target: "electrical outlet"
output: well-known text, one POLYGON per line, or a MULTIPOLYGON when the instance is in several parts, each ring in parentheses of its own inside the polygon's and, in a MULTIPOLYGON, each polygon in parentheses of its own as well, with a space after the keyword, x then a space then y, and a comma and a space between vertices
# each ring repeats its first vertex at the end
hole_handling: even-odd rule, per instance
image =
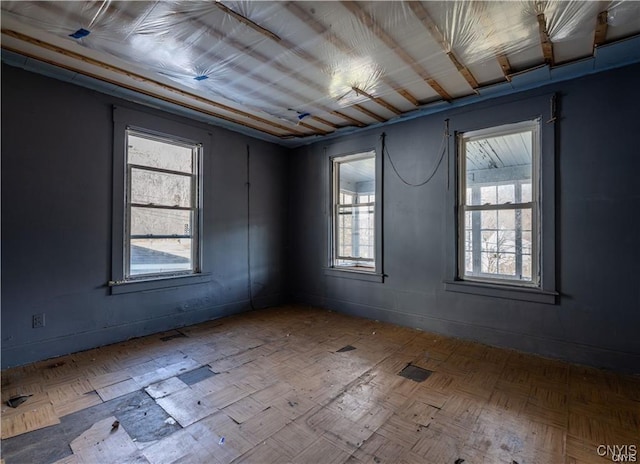
POLYGON ((45 326, 45 315, 46 314, 42 313, 40 314, 36 314, 32 316, 32 327, 35 328, 41 328, 45 326))

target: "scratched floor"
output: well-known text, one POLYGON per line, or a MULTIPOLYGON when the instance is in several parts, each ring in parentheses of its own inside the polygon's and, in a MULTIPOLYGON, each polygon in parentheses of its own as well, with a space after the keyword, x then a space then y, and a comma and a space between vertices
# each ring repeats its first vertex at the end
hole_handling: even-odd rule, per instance
POLYGON ((13 369, 2 372, 2 461, 6 463, 311 463, 368 463, 499 464, 612 463, 612 456, 598 445, 634 445, 640 449, 640 379, 506 350, 312 308, 290 306, 252 312, 13 369), (33 395, 15 409, 7 406, 5 401, 18 395, 33 395), (398 375, 404 370, 411 379, 398 375))

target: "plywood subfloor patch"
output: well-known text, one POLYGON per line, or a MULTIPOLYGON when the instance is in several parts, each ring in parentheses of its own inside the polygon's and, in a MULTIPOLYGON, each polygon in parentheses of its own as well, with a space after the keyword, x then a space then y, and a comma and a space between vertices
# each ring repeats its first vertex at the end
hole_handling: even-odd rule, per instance
POLYGON ((640 445, 636 431, 640 425, 640 379, 592 369, 321 310, 291 306, 247 313, 182 329, 163 333, 2 372, 2 400, 17 394, 34 394, 21 407, 2 409, 3 457, 7 462, 42 462, 72 464, 85 462, 186 463, 336 463, 395 463, 514 462, 604 462, 595 449, 602 443, 622 443, 640 445), (423 376, 397 376, 407 365, 423 376))

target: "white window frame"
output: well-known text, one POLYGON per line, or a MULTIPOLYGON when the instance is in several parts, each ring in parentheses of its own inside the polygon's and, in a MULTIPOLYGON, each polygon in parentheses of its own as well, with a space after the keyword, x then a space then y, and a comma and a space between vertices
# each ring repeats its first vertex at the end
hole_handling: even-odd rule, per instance
MULTIPOLYGON (((541 239, 540 218, 540 120, 536 119, 482 129, 458 134, 458 190, 457 194, 458 202, 458 232, 457 254, 458 260, 457 274, 459 280, 540 288, 541 281, 540 276, 540 245, 541 239), (513 203, 494 205, 467 205, 466 184, 467 175, 466 166, 466 143, 485 138, 514 134, 523 132, 532 132, 532 175, 531 179, 532 191, 531 202, 523 203, 513 203), (501 278, 499 274, 484 273, 479 275, 466 275, 465 256, 465 212, 482 211, 517 210, 530 209, 532 218, 531 281, 514 278, 501 278)), ((503 184, 515 184, 515 181, 504 181, 503 184)))
POLYGON ((378 210, 377 203, 379 200, 377 193, 378 189, 378 174, 376 169, 376 177, 374 183, 375 187, 374 189, 375 201, 364 203, 340 204, 340 164, 365 159, 373 159, 376 166, 378 161, 374 150, 369 151, 353 154, 337 156, 331 158, 331 241, 330 246, 331 252, 330 263, 330 267, 342 270, 372 273, 376 272, 378 256, 378 248, 377 244, 379 239, 378 220, 378 210), (365 206, 372 207, 374 216, 373 239, 373 258, 364 258, 360 256, 340 256, 339 251, 339 224, 338 217, 341 208, 352 207, 360 207, 365 206), (339 264, 339 260, 351 261, 356 263, 355 265, 343 264, 339 264))
POLYGON ((125 135, 125 163, 126 167, 125 182, 126 189, 124 194, 125 202, 124 263, 124 281, 131 281, 144 280, 191 275, 200 273, 200 254, 201 246, 200 242, 201 190, 201 173, 202 143, 198 143, 179 139, 174 136, 162 135, 146 130, 128 126, 125 135), (165 271, 131 275, 131 239, 147 237, 153 238, 187 238, 192 240, 191 253, 191 269, 180 271, 165 271), (131 194, 133 169, 191 178, 190 207, 131 203, 131 194), (189 173, 129 163, 128 139, 131 135, 170 145, 178 146, 190 149, 192 153, 192 172, 189 173), (138 208, 172 210, 191 211, 191 229, 189 234, 166 236, 133 236, 131 232, 131 215, 132 207, 138 208))
POLYGON ((208 283, 212 280, 212 274, 209 267, 211 263, 209 258, 210 254, 204 252, 204 229, 208 223, 205 213, 205 201, 211 194, 211 183, 205 182, 210 168, 210 161, 212 157, 212 133, 196 124, 186 123, 170 115, 159 116, 150 111, 144 111, 123 106, 113 106, 113 166, 112 189, 111 256, 111 266, 110 279, 107 284, 111 295, 116 295, 197 284, 208 283), (200 178, 197 186, 198 204, 197 226, 193 225, 193 233, 197 235, 197 267, 193 266, 193 272, 137 276, 132 279, 127 278, 128 255, 126 249, 128 220, 127 203, 128 180, 127 155, 127 133, 128 129, 154 137, 158 137, 191 145, 199 145, 200 156, 196 167, 200 178))

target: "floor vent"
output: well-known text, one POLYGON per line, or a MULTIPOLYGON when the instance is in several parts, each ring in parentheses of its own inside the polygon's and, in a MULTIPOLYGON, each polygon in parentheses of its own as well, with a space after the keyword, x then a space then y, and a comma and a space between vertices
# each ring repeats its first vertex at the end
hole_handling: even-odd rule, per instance
POLYGON ((397 374, 398 375, 417 382, 423 382, 434 372, 409 364, 397 374))

